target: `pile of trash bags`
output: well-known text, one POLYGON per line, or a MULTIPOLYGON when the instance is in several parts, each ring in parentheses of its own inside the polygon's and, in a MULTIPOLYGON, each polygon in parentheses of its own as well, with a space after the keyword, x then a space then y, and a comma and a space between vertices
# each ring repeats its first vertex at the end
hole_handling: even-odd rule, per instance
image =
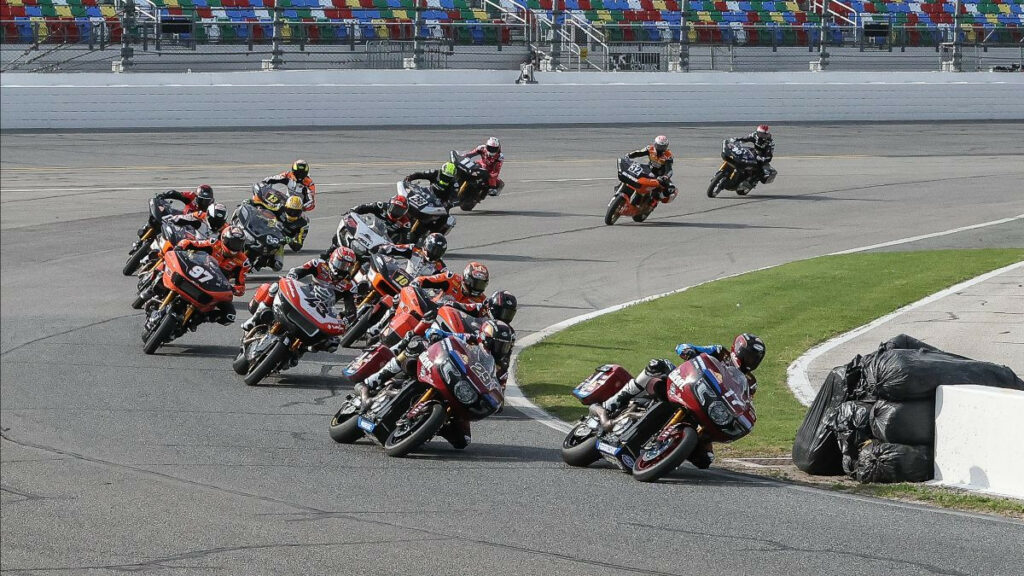
POLYGON ((848 364, 833 368, 826 378, 797 433, 792 453, 795 465, 804 472, 814 475, 847 475, 865 483, 920 482, 933 478, 934 412, 936 388, 943 385, 981 385, 1024 390, 1024 382, 1008 367, 975 360, 942 351, 904 334, 879 345, 875 352, 857 356, 848 364))

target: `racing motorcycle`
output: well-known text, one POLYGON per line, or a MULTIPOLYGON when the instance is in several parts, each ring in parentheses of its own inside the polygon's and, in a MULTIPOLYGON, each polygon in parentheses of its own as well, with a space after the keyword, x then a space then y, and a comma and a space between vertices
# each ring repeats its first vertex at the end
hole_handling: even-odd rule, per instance
POLYGON ((129 251, 129 256, 122 270, 123 276, 130 276, 136 273, 142 261, 150 251, 146 249, 152 240, 160 233, 164 216, 181 214, 181 211, 173 208, 168 200, 153 197, 149 202, 149 218, 146 226, 141 230, 139 239, 135 241, 129 251))
POLYGON ((340 220, 336 233, 332 239, 331 247, 321 255, 325 260, 330 257, 330 253, 339 246, 345 246, 353 250, 361 264, 367 262, 370 257, 378 248, 391 242, 387 227, 383 221, 372 214, 359 214, 350 211, 340 220))
POLYGON ((437 311, 442 306, 453 299, 449 294, 443 293, 432 296, 425 289, 414 286, 408 286, 401 290, 394 305, 383 317, 381 322, 386 320, 389 324, 380 331, 379 342, 388 346, 392 346, 396 344, 410 332, 421 335, 425 332, 437 311))
POLYGON ((345 325, 334 310, 335 298, 332 290, 313 283, 306 284, 286 276, 279 279, 277 295, 271 300, 269 283, 261 285, 249 304, 250 312, 254 312, 260 303, 272 304, 273 316, 271 322, 258 324, 242 336, 239 351, 232 365, 236 373, 244 376, 244 381, 248 386, 256 385, 269 374, 295 366, 306 350, 328 349, 328 341, 344 333, 345 325))
POLYGON ((187 331, 196 329, 206 314, 212 311, 220 302, 230 302, 233 297, 232 287, 214 258, 202 251, 171 250, 165 255, 161 282, 168 292, 161 300, 151 299, 146 306, 147 317, 142 334, 145 354, 153 354, 163 344, 181 336, 187 331))
MULTIPOLYGON (((723 163, 713 177, 707 189, 708 198, 714 198, 723 190, 735 191, 738 195, 745 196, 755 188, 763 174, 759 168, 754 151, 750 148, 743 146, 734 139, 728 139, 723 141, 722 157, 723 163)), ((768 184, 774 181, 777 171, 769 166, 769 174, 765 183, 768 184)))
POLYGON ((370 289, 356 309, 356 319, 341 341, 341 346, 348 347, 364 335, 368 329, 380 320, 393 304, 393 297, 399 294, 404 287, 409 286, 415 277, 396 259, 379 254, 374 254, 369 258, 368 269, 365 275, 370 289))
POLYGON ((447 235, 454 228, 456 221, 455 216, 451 215, 444 203, 439 200, 436 195, 430 188, 403 181, 399 181, 396 186, 398 195, 407 197, 409 207, 408 216, 412 221, 409 236, 410 243, 417 243, 431 233, 436 232, 447 235))
POLYGON ((604 365, 572 391, 584 405, 595 405, 570 431, 564 440, 561 452, 563 460, 571 466, 585 467, 603 457, 639 481, 652 482, 668 474, 686 460, 702 438, 716 442, 733 442, 747 435, 753 428, 756 417, 745 375, 736 367, 705 354, 701 354, 677 367, 664 379, 653 380, 646 394, 640 394, 617 413, 609 414, 598 404, 612 397, 631 379, 630 374, 619 365, 604 365))
POLYGON ((159 235, 153 240, 145 257, 139 264, 139 278, 137 284, 137 296, 132 305, 132 309, 141 309, 147 299, 142 295, 157 284, 161 280, 163 257, 176 246, 181 240, 186 239, 198 240, 216 238, 216 233, 212 231, 206 221, 201 221, 198 227, 175 223, 170 217, 161 222, 159 235))
POLYGON ((604 220, 606 225, 612 225, 616 223, 620 216, 631 216, 635 222, 642 222, 647 219, 659 203, 668 203, 675 199, 677 193, 674 185, 669 188, 667 196, 659 200, 655 198, 654 192, 661 188, 661 183, 648 165, 636 162, 625 157, 618 160, 617 173, 620 182, 616 187, 612 198, 608 204, 604 220))
POLYGON ((472 211, 480 201, 486 198, 489 190, 488 182, 489 174, 482 164, 466 156, 462 156, 453 149, 450 153, 450 161, 456 165, 457 179, 459 186, 455 200, 461 209, 465 211, 472 211))
POLYGON ((245 234, 245 251, 254 271, 268 266, 276 270, 280 270, 275 257, 285 240, 285 235, 274 213, 266 208, 247 203, 241 203, 232 215, 231 222, 241 227, 245 234))
POLYGON ((246 203, 266 209, 278 216, 281 212, 289 196, 281 193, 271 184, 264 185, 260 183, 255 183, 252 188, 253 195, 246 203))
POLYGON ((430 345, 418 358, 416 378, 407 382, 395 397, 412 399, 406 403, 396 401, 391 404, 391 409, 384 412, 376 411, 362 414, 350 399, 332 419, 331 428, 345 426, 349 429, 354 426, 384 446, 387 456, 402 457, 416 450, 435 436, 446 426, 450 429, 461 429, 461 423, 480 420, 498 411, 504 401, 503 391, 496 377, 494 359, 479 346, 467 344, 457 338, 449 337, 430 345), (395 409, 400 410, 398 418, 394 419, 395 409), (385 429, 378 432, 379 425, 385 429))

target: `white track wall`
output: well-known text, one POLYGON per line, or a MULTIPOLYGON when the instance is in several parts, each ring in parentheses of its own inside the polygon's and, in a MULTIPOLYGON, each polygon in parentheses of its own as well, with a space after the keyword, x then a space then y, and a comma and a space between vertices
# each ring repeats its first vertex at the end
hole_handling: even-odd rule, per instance
POLYGON ((508 71, 299 71, 173 74, 128 73, 29 74, 8 72, 0 76, 0 129, 95 129, 297 127, 333 127, 731 122, 927 120, 1024 120, 1024 75, 1003 73, 699 73, 541 73, 535 85, 515 85, 518 72, 508 71))
POLYGON ((1024 452, 1021 447, 1024 436, 1024 391, 977 386, 939 386, 936 397, 935 461, 935 479, 937 483, 1024 499, 1024 452))

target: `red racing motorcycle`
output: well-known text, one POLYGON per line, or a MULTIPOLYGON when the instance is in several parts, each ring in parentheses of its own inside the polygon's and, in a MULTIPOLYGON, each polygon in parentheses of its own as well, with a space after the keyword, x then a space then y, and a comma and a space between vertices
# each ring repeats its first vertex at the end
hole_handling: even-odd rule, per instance
MULTIPOLYGON (((574 426, 564 440, 561 453, 564 461, 571 466, 585 467, 603 457, 641 482, 653 482, 669 473, 685 461, 701 439, 716 442, 733 442, 747 435, 753 428, 756 418, 746 377, 739 369, 705 354, 700 355, 680 365, 665 378, 652 380, 646 393, 639 395, 617 413, 607 414, 602 410, 592 411, 574 426)), ((611 398, 631 379, 630 374, 619 365, 604 365, 575 388, 572 393, 586 405, 596 404, 611 398)))

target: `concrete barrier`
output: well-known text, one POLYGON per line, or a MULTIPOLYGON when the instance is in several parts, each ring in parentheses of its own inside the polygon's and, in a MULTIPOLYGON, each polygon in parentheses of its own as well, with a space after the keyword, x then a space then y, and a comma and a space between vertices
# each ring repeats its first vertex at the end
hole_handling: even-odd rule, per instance
POLYGON ((7 72, 0 76, 1 129, 162 129, 276 127, 329 127, 664 123, 909 120, 1024 120, 1024 75, 991 73, 858 73, 854 72, 802 73, 538 73, 538 85, 514 85, 518 71, 371 71, 357 70, 166 74, 27 74, 7 72))
POLYGON ((1024 418, 1024 391, 1010 390, 978 386, 940 386, 936 393, 935 479, 935 483, 1024 499, 1024 418))

